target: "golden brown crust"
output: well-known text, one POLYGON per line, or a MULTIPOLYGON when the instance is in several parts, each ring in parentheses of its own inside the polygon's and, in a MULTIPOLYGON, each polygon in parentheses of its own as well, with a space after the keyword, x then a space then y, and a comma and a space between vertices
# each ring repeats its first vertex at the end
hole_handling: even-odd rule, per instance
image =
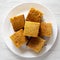
POLYGON ((42 12, 35 9, 36 8, 31 8, 27 16, 26 21, 38 22, 41 22, 43 15, 43 13, 42 12))
POLYGON ((52 33, 52 27, 51 23, 41 22, 40 32, 40 36, 42 36, 51 37, 52 33))
POLYGON ((16 47, 21 47, 24 43, 28 42, 27 41, 23 33, 23 29, 20 30, 16 32, 12 35, 10 37, 16 47))
POLYGON ((24 30, 24 34, 25 36, 38 37, 38 35, 40 23, 27 21, 25 23, 24 30))
POLYGON ((31 38, 31 39, 27 46, 33 50, 34 51, 38 53, 39 52, 40 52, 46 41, 46 40, 43 39, 39 37, 35 38, 31 38))
POLYGON ((24 27, 25 21, 24 15, 22 14, 23 15, 16 16, 12 18, 10 18, 10 21, 13 27, 14 31, 17 31, 24 27))

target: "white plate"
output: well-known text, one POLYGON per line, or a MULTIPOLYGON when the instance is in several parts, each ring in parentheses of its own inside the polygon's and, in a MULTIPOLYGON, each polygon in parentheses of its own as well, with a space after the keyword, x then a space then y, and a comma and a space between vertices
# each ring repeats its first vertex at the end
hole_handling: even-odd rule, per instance
POLYGON ((25 3, 20 5, 19 5, 12 9, 7 16, 2 25, 2 30, 1 28, 2 35, 6 44, 11 51, 17 55, 22 57, 29 58, 41 56, 47 52, 53 45, 56 39, 57 35, 57 26, 54 15, 52 14, 50 10, 43 6, 44 5, 33 3, 25 3), (12 17, 20 14, 24 14, 25 16, 25 18, 28 12, 31 7, 33 7, 39 10, 42 10, 44 13, 44 20, 47 22, 51 22, 52 24, 53 29, 53 33, 51 37, 50 39, 49 37, 49 39, 46 46, 45 46, 39 54, 34 53, 34 52, 29 49, 24 47, 18 48, 15 47, 12 42, 10 38, 9 38, 11 34, 13 34, 14 31, 13 30, 9 20, 11 16, 12 17))

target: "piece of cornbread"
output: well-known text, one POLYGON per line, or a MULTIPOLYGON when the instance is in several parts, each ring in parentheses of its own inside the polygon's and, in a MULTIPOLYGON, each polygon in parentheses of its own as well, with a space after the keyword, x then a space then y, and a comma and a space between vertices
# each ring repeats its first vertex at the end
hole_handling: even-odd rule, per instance
POLYGON ((38 22, 41 22, 43 15, 44 14, 40 11, 34 8, 31 8, 27 16, 26 21, 38 22))
POLYGON ((25 21, 24 32, 25 37, 26 36, 37 37, 38 37, 38 35, 40 23, 36 22, 25 21))
POLYGON ((26 44, 27 40, 23 33, 23 29, 20 29, 20 30, 16 32, 12 35, 10 37, 16 47, 21 47, 25 42, 26 44))
POLYGON ((39 37, 35 38, 31 38, 31 39, 27 46, 33 50, 34 51, 38 53, 39 52, 43 49, 42 48, 44 45, 46 41, 46 40, 43 39, 39 37))
POLYGON ((39 32, 40 36, 42 36, 51 37, 52 33, 52 24, 51 23, 41 22, 40 33, 39 32))
POLYGON ((25 21, 24 15, 23 14, 21 15, 10 18, 10 21, 13 27, 14 31, 17 31, 24 27, 25 21))

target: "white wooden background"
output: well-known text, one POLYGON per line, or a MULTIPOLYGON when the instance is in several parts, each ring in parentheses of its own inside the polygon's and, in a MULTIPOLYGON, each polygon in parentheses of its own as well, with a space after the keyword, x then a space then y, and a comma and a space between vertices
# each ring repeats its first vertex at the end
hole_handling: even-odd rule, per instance
MULTIPOLYGON (((54 46, 52 48, 46 55, 44 55, 43 57, 35 58, 34 60, 60 60, 60 0, 0 0, 0 27, 1 26, 4 19, 4 16, 9 12, 9 10, 18 4, 25 3, 25 2, 35 2, 35 3, 41 3, 49 8, 50 8, 55 15, 55 17, 57 22, 56 22, 58 26, 58 30, 59 32, 58 33, 57 41, 55 42, 54 46)), ((24 58, 20 58, 12 53, 12 52, 10 52, 10 50, 7 48, 7 46, 5 45, 4 41, 0 35, 0 60, 33 60, 33 59, 24 59, 24 58)), ((1 32, 0 32, 1 33, 1 32)), ((1 35, 1 34, 0 34, 1 35)))

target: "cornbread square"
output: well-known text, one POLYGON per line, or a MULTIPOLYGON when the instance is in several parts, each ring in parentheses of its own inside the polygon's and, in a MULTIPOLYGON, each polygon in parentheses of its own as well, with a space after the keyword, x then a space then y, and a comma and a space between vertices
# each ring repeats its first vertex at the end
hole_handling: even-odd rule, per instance
POLYGON ((14 31, 17 31, 24 27, 25 21, 24 15, 22 14, 23 15, 16 16, 12 18, 10 18, 10 21, 13 27, 14 31))
POLYGON ((41 36, 51 37, 52 33, 52 24, 51 23, 41 22, 41 31, 40 32, 41 36))
POLYGON ((38 22, 41 22, 43 15, 44 14, 40 11, 34 8, 31 8, 27 16, 26 21, 38 22))
POLYGON ((24 30, 24 34, 25 36, 38 37, 38 35, 40 23, 36 22, 34 22, 26 21, 25 23, 24 30))
POLYGON ((38 53, 39 52, 43 49, 42 48, 44 45, 46 41, 46 40, 43 39, 39 37, 35 38, 31 38, 31 39, 27 46, 33 50, 34 51, 38 53))
POLYGON ((24 35, 23 34, 23 29, 20 29, 20 30, 16 32, 12 35, 10 37, 16 47, 21 47, 24 43, 28 42, 27 41, 24 35))

